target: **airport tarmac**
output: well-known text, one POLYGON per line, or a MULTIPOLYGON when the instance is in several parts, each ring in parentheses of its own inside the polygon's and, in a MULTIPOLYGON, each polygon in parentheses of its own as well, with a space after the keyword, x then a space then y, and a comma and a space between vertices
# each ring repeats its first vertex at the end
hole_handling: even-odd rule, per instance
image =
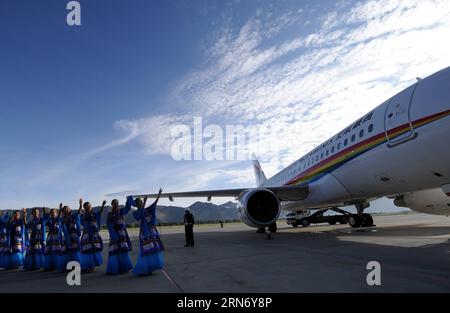
MULTIPOLYGON (((375 227, 364 229, 352 229, 346 225, 315 225, 304 228, 292 228, 282 221, 278 221, 278 231, 270 241, 262 234, 256 234, 255 230, 239 223, 225 225, 222 230, 219 225, 195 226, 196 244, 195 248, 184 248, 184 233, 181 227, 161 228, 162 239, 165 245, 165 269, 147 277, 134 277, 131 273, 118 276, 108 276, 104 274, 107 256, 105 248, 104 265, 94 273, 81 275, 81 286, 68 287, 65 274, 52 272, 0 271, 0 292, 216 292, 450 292, 450 218, 419 214, 374 216, 375 227), (369 261, 378 261, 381 266, 381 286, 368 286, 366 282, 366 266, 369 261)), ((138 253, 137 229, 131 229, 134 246, 131 256, 134 263, 138 253)), ((108 236, 102 233, 106 243, 108 236)))

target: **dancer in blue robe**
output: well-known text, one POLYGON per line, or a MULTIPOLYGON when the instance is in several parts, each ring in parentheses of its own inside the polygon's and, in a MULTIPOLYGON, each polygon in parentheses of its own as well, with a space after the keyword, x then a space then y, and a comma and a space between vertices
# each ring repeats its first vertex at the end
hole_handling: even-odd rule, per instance
POLYGON ((61 257, 59 267, 60 271, 67 271, 66 267, 69 262, 74 261, 78 262, 81 266, 81 258, 82 260, 80 238, 81 234, 80 215, 82 208, 82 199, 80 199, 80 204, 79 208, 77 212, 73 212, 69 206, 64 206, 62 209, 62 215, 61 224, 63 235, 63 244, 61 252, 61 257))
POLYGON ((44 216, 46 220, 47 235, 45 251, 44 256, 44 267, 43 265, 45 271, 51 271, 56 269, 60 269, 61 258, 62 240, 62 232, 60 218, 61 213, 62 205, 61 205, 59 213, 56 209, 51 209, 49 213, 44 207, 44 216))
MULTIPOLYGON (((140 241, 140 252, 135 266, 133 270, 133 274, 140 276, 147 275, 151 275, 154 270, 163 269, 163 261, 162 252, 164 248, 158 232, 156 228, 156 211, 157 203, 162 192, 160 188, 158 196, 154 202, 149 207, 145 208, 147 198, 142 199, 138 198, 133 202, 137 209, 133 214, 135 219, 140 222, 140 233, 139 237, 140 241)), ((133 201, 128 198, 127 201, 133 201)))
POLYGON ((24 220, 26 220, 27 213, 26 209, 22 209, 23 217, 22 219, 19 211, 15 211, 12 218, 9 223, 7 230, 7 239, 8 251, 7 256, 8 260, 7 269, 16 269, 24 265, 24 257, 25 249, 24 245, 25 241, 25 229, 24 220))
POLYGON ((109 243, 107 268, 106 273, 111 275, 125 273, 134 267, 133 266, 129 254, 132 249, 131 241, 127 232, 124 217, 130 211, 133 200, 131 197, 129 202, 128 200, 124 208, 119 208, 119 201, 116 199, 112 200, 111 205, 112 205, 111 212, 108 213, 107 220, 107 225, 110 239, 109 243))
POLYGON ((86 201, 83 206, 85 211, 80 217, 81 223, 83 226, 83 233, 81 239, 82 262, 81 264, 82 270, 89 273, 93 272, 95 267, 102 265, 102 258, 103 242, 99 232, 101 228, 101 217, 106 201, 103 201, 101 209, 97 212, 94 212, 90 203, 86 201))
POLYGON ((3 211, 0 211, 0 269, 9 267, 7 266, 8 262, 7 252, 9 252, 9 247, 7 243, 8 242, 7 237, 7 230, 10 218, 9 213, 10 212, 3 213, 3 211))
POLYGON ((26 221, 25 216, 24 219, 26 234, 26 252, 24 265, 24 269, 29 270, 37 270, 42 268, 44 264, 45 241, 46 233, 45 229, 46 221, 46 217, 41 217, 39 209, 35 208, 32 211, 31 217, 29 221, 26 221))

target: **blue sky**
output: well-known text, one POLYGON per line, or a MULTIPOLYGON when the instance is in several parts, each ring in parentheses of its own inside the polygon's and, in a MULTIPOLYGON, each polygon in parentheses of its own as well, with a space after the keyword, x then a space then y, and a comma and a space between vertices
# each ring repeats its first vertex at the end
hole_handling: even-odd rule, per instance
MULTIPOLYGON (((206 124, 271 125, 273 133, 265 138, 263 167, 269 176, 409 84, 418 76, 426 76, 450 64, 450 44, 443 38, 450 38, 450 8, 445 1, 380 1, 372 2, 338 1, 119 1, 112 0, 80 1, 82 26, 69 27, 66 23, 66 1, 0 1, 0 196, 2 209, 39 205, 55 206, 62 201, 74 206, 79 196, 96 203, 115 194, 121 198, 127 193, 153 192, 161 185, 169 191, 254 186, 253 174, 248 161, 176 161, 169 155, 173 140, 169 131, 176 123, 191 125, 194 116, 202 117, 206 124)), ((391 205, 385 201, 377 206, 381 209, 391 205)))

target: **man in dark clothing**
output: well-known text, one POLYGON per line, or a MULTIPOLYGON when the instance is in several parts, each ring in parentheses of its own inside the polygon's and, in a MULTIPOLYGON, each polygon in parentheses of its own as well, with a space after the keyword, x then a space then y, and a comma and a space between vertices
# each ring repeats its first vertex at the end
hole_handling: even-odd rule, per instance
POLYGON ((187 246, 193 247, 194 245, 194 240, 193 227, 195 220, 194 222, 194 217, 192 213, 191 214, 188 208, 187 210, 186 208, 184 217, 185 231, 186 243, 184 247, 189 247, 187 246))

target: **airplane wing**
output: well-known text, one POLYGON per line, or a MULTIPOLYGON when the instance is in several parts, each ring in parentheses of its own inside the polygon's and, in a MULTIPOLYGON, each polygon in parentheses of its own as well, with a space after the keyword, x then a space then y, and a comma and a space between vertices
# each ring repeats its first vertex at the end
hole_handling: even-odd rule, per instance
MULTIPOLYGON (((180 192, 168 193, 162 193, 160 197, 163 198, 167 198, 172 202, 174 198, 197 197, 206 197, 209 202, 212 197, 233 197, 237 198, 241 197, 244 193, 255 188, 240 188, 238 189, 207 190, 203 191, 180 192)), ((276 194, 279 197, 280 201, 294 201, 303 200, 307 196, 309 191, 307 185, 297 185, 293 186, 262 187, 261 188, 270 190, 276 194)), ((137 197, 141 198, 143 197, 156 198, 159 194, 142 194, 138 195, 133 195, 133 197, 137 197)))

